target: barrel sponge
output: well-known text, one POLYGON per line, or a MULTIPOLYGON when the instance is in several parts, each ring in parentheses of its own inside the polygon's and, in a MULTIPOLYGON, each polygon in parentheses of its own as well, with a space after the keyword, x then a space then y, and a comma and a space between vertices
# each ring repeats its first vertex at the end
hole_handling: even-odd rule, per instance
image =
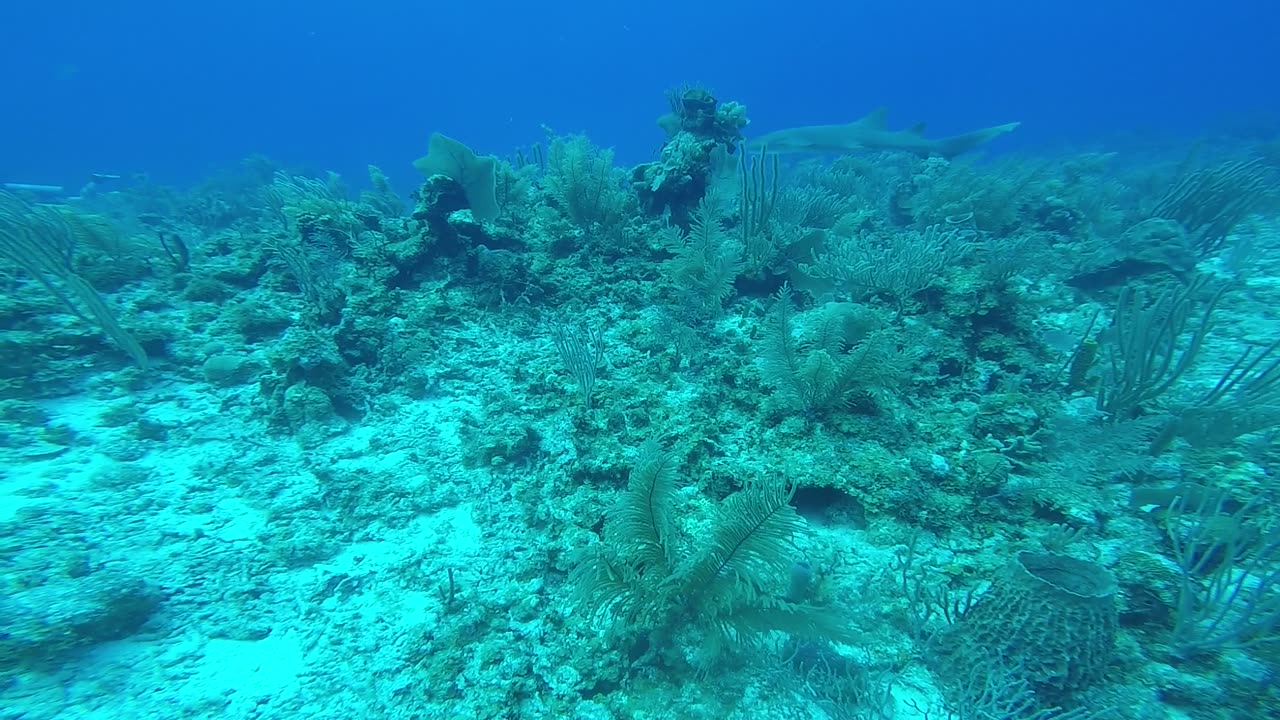
POLYGON ((999 665, 1028 683, 1041 699, 1049 700, 1062 699, 1102 679, 1113 652, 1117 624, 1116 581, 1111 573, 1099 564, 1061 555, 1023 551, 997 577, 989 591, 981 596, 949 631, 946 655, 961 668, 999 665))

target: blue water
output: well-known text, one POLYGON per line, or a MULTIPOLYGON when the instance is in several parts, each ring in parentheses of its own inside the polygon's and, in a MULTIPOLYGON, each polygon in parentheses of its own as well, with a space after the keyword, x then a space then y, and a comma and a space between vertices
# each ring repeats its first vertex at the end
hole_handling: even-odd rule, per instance
POLYGON ((0 720, 1276 720, 1280 707, 1280 2, 1249 1, 581 2, 0 0, 0 720), (887 107, 888 129, 871 122, 837 127, 887 107))
POLYGON ((1274 75, 1280 64, 1280 6, 1263 0, 1022 2, 1015 0, 952 2, 718 2, 640 3, 383 1, 366 3, 293 0, 203 2, 12 2, 0 9, 0 72, 4 91, 0 127, 0 181, 78 184, 86 172, 145 173, 163 181, 186 183, 256 152, 287 164, 361 177, 368 162, 402 178, 433 130, 450 134, 485 152, 501 154, 545 139, 544 125, 559 133, 585 132, 628 164, 648 159, 663 140, 652 121, 665 110, 664 89, 696 81, 748 106, 755 130, 848 121, 882 105, 902 127, 924 120, 939 135, 1013 121, 1025 123, 1003 147, 1079 142, 1133 132, 1192 134, 1208 129, 1249 129, 1280 113, 1274 75))

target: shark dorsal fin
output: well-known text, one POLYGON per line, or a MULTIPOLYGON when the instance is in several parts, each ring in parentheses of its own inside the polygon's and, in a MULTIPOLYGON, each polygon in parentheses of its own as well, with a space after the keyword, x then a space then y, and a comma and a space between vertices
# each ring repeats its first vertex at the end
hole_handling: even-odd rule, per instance
POLYGON ((907 131, 912 134, 923 136, 926 130, 926 123, 920 122, 910 127, 907 131))
POLYGON ((886 126, 887 108, 881 107, 869 113, 865 116, 853 124, 861 126, 871 129, 884 130, 886 126))

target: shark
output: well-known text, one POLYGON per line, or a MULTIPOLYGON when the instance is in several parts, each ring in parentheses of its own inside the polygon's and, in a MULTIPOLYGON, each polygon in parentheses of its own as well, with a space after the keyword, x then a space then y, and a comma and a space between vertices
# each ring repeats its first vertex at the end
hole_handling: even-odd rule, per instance
POLYGON ((799 127, 775 131, 750 141, 749 147, 781 153, 815 153, 846 154, 863 150, 895 150, 907 152, 924 157, 939 156, 949 159, 974 149, 1018 127, 1020 123, 1012 122, 954 136, 932 139, 924 137, 924 125, 920 124, 905 130, 888 130, 886 124, 887 109, 880 108, 851 123, 839 125, 820 125, 799 127))

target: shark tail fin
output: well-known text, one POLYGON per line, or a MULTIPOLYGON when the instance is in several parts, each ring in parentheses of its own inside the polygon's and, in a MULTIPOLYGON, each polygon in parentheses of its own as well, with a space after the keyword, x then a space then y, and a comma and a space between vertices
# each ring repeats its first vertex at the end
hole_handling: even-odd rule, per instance
POLYGON ((940 139, 936 143, 935 152, 949 159, 969 151, 1017 128, 1021 123, 1013 122, 963 134, 940 139))

